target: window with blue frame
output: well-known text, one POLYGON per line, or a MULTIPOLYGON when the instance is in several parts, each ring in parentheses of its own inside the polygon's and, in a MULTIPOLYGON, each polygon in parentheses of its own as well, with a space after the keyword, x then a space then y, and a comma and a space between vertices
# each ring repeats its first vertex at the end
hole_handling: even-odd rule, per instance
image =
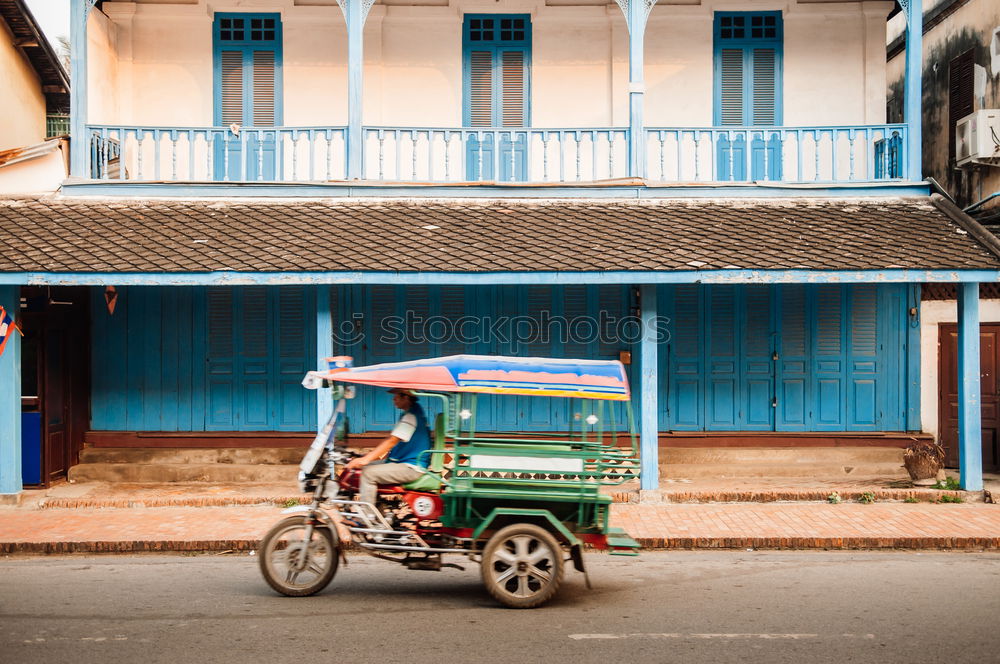
POLYGON ((216 180, 275 180, 278 161, 276 135, 271 128, 282 123, 281 90, 282 37, 280 15, 274 14, 217 13, 215 17, 213 31, 214 85, 214 125, 227 128, 222 136, 217 136, 213 157, 216 180), (264 129, 260 133, 252 130, 241 136, 242 130, 247 127, 264 129))
POLYGON ((781 180, 781 143, 778 135, 746 128, 761 128, 781 125, 783 26, 781 12, 716 12, 714 20, 714 125, 724 127, 734 127, 734 134, 720 136, 717 146, 717 180, 781 180))
POLYGON ((469 128, 495 128, 489 133, 469 137, 466 147, 466 175, 468 180, 526 180, 526 134, 513 131, 495 131, 500 128, 518 128, 530 126, 530 87, 531 25, 529 15, 470 14, 465 16, 463 27, 463 125, 469 128))

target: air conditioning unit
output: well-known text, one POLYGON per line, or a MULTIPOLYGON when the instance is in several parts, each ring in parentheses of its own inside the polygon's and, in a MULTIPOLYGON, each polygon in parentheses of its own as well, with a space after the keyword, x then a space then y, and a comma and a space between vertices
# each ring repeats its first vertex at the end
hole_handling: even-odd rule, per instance
POLYGON ((972 162, 996 163, 1000 164, 1000 150, 1000 109, 983 109, 966 116, 956 123, 956 162, 959 166, 972 162))

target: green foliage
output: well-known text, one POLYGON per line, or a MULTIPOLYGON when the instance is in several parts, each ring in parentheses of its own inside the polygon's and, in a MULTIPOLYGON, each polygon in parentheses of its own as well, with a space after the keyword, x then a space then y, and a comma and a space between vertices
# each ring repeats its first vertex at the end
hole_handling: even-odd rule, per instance
POLYGON ((870 491, 867 491, 862 493, 858 499, 858 502, 865 504, 870 504, 875 502, 876 500, 874 493, 870 491))
POLYGON ((913 496, 909 496, 903 501, 906 503, 916 503, 920 502, 919 499, 913 496))
POLYGON ((299 505, 300 501, 297 499, 290 499, 285 501, 282 505, 282 507, 287 508, 293 507, 299 505))
POLYGON ((829 503, 834 504, 838 504, 842 502, 842 499, 838 492, 834 492, 829 495, 827 499, 829 503))
POLYGON ((945 480, 936 482, 932 487, 936 489, 952 491, 961 490, 960 482, 951 476, 947 476, 945 480))
POLYGON ((959 495, 955 495, 945 494, 941 495, 938 501, 940 503, 963 503, 964 499, 959 495))

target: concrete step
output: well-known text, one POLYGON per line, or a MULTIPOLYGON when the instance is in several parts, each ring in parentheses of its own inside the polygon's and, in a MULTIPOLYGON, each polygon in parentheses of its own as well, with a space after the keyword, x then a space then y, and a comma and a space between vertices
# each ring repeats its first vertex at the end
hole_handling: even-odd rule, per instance
POLYGON ((837 465, 828 463, 797 463, 793 464, 781 463, 699 464, 673 464, 667 463, 659 465, 661 478, 679 479, 732 478, 815 478, 830 479, 852 477, 877 477, 890 479, 897 478, 901 479, 908 478, 908 474, 901 464, 893 463, 870 463, 837 465))
POLYGON ((82 463, 69 469, 68 479, 76 482, 149 483, 200 482, 227 483, 262 482, 275 483, 286 483, 290 488, 295 486, 298 469, 297 464, 180 463, 82 463))
POLYGON ((109 448, 88 447, 80 451, 80 464, 106 463, 117 464, 236 464, 261 465, 298 464, 306 453, 306 449, 301 447, 280 448, 109 448))
POLYGON ((834 465, 895 464, 902 465, 903 449, 891 447, 767 447, 754 448, 740 447, 668 447, 659 449, 660 463, 675 464, 753 464, 757 463, 798 465, 814 463, 834 465))

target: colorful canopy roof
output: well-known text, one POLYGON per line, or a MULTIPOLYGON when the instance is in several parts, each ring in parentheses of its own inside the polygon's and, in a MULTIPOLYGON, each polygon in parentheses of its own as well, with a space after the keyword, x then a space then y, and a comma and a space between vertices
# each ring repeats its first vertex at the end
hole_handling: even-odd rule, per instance
POLYGON ((440 358, 345 368, 335 368, 319 374, 326 380, 380 386, 390 388, 396 387, 424 391, 514 394, 616 400, 628 400, 629 388, 624 366, 618 361, 464 355, 456 355, 440 358))

